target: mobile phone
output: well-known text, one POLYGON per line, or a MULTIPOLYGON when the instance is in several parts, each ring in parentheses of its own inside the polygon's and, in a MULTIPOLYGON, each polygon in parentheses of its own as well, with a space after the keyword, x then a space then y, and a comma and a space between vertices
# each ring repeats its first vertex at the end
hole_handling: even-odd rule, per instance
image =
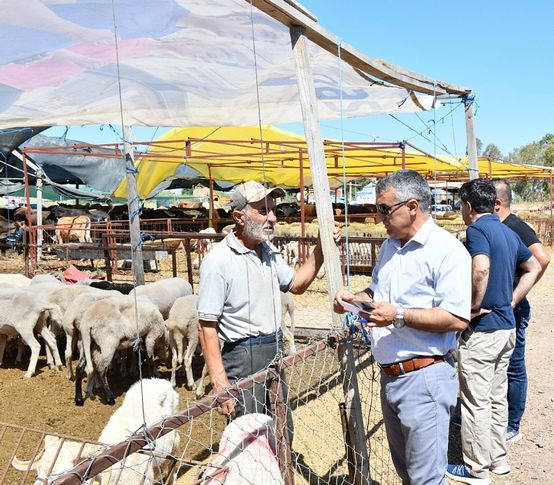
POLYGON ((364 300, 352 300, 352 303, 344 301, 341 302, 342 307, 347 311, 353 312, 357 314, 361 311, 366 313, 370 313, 374 309, 373 302, 368 301, 364 300))
POLYGON ((373 311, 375 307, 373 301, 365 300, 353 300, 352 303, 364 312, 369 313, 373 311))

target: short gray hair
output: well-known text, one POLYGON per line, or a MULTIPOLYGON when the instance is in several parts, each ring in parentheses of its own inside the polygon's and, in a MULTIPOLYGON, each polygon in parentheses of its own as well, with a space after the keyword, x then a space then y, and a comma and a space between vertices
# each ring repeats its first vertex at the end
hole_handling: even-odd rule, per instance
POLYGON ((431 204, 432 197, 430 188, 424 177, 414 170, 404 169, 393 173, 379 180, 376 185, 376 191, 377 195, 391 189, 395 190, 397 202, 400 202, 411 199, 418 199, 422 212, 428 212, 431 204))

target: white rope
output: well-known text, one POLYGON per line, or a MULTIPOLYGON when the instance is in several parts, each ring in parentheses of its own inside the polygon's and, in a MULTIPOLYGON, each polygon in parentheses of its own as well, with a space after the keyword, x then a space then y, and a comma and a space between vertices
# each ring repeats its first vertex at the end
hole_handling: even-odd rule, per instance
POLYGON ((339 72, 339 100, 340 122, 341 150, 342 166, 343 188, 344 207, 345 239, 346 270, 347 282, 347 287, 350 287, 351 274, 350 271, 350 255, 349 232, 347 188, 346 173, 345 143, 344 140, 344 122, 343 99, 342 68, 342 59, 341 55, 342 41, 341 39, 338 44, 338 56, 337 56, 339 72))
MULTIPOLYGON (((144 393, 143 385, 142 381, 143 377, 142 368, 142 360, 138 316, 138 305, 136 291, 134 293, 134 302, 136 333, 136 339, 133 344, 133 351, 138 348, 137 356, 138 364, 139 378, 141 393, 141 406, 143 425, 142 427, 145 439, 149 442, 152 442, 151 437, 147 435, 146 430, 147 428, 145 412, 144 393)), ((120 67, 119 48, 117 32, 117 24, 115 6, 115 0, 112 0, 112 15, 114 32, 115 52, 116 56, 117 76, 118 89, 121 123, 122 133, 125 134, 125 128, 122 92, 120 67)), ((136 289, 137 283, 136 275, 132 267, 132 273, 134 286, 136 289)), ((132 147, 132 140, 124 140, 125 143, 130 143, 132 147)), ((133 254, 136 250, 136 248, 132 247, 131 250, 133 254)))

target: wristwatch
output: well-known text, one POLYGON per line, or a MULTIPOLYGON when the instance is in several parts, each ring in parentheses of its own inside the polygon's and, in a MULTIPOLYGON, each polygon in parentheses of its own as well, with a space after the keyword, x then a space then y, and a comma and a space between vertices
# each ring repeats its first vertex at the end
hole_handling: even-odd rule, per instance
POLYGON ((393 323, 394 327, 397 328, 401 328, 405 326, 404 313, 404 308, 398 306, 396 316, 392 323, 393 323))

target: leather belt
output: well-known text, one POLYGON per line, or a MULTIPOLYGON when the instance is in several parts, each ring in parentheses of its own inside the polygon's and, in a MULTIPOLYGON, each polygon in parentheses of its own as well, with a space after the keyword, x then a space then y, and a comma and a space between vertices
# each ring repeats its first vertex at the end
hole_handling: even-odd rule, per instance
POLYGON ((420 356, 404 361, 380 366, 385 375, 390 377, 394 377, 421 369, 437 363, 443 362, 446 360, 446 356, 439 355, 437 356, 420 356))

